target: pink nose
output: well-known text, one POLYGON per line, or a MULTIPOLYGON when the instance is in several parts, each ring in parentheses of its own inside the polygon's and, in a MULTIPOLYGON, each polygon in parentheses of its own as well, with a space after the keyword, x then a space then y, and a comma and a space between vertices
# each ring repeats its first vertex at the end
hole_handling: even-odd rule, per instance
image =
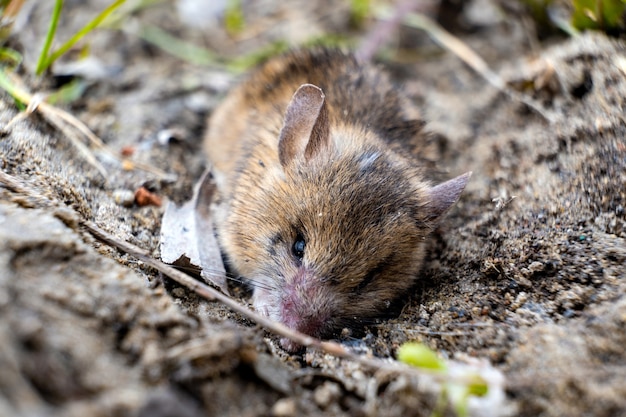
MULTIPOLYGON (((300 317, 296 311, 290 311, 288 308, 283 310, 283 323, 289 327, 300 332, 315 337, 319 337, 323 335, 325 320, 322 320, 319 316, 300 317)), ((280 341, 281 346, 286 350, 290 352, 294 352, 300 349, 301 346, 287 338, 282 338, 280 341)))
POLYGON ((304 267, 300 267, 291 279, 286 281, 282 291, 279 309, 281 322, 293 329, 312 336, 318 337, 323 335, 328 326, 336 299, 327 285, 308 269, 304 267))

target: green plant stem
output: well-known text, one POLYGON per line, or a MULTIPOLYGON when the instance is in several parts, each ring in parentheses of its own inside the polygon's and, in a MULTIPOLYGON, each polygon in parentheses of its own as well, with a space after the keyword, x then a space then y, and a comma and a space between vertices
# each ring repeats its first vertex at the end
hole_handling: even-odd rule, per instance
POLYGON ((70 82, 66 84, 59 89, 50 94, 46 98, 46 102, 52 105, 64 104, 65 103, 70 103, 76 100, 82 96, 88 84, 83 80, 79 79, 75 79, 70 82))
POLYGON ((370 0, 351 0, 350 4, 350 8, 351 18, 353 22, 356 26, 361 26, 370 13, 370 0))
POLYGON ((216 56, 206 49, 190 44, 171 35, 167 32, 155 26, 146 25, 142 26, 138 34, 143 39, 149 42, 174 56, 197 65, 207 65, 216 64, 218 61, 216 56))
MULTIPOLYGON (((65 53, 87 34, 99 25, 116 9, 126 1, 124 0, 117 0, 109 6, 76 33, 66 42, 54 52, 46 59, 45 66, 47 68, 57 59, 65 53)), ((63 0, 57 0, 58 2, 63 0)))
POLYGON ((232 34, 236 34, 240 33, 243 29, 245 24, 242 5, 242 0, 228 0, 226 8, 224 18, 226 28, 228 32, 232 34))
POLYGON ((0 60, 10 62, 9 66, 13 67, 19 65, 22 61, 22 55, 13 49, 10 48, 0 47, 0 60))
POLYGON ((29 95, 18 87, 11 81, 4 68, 0 68, 0 88, 6 91, 10 95, 17 101, 25 105, 29 103, 31 99, 29 95))
POLYGON ((49 65, 48 62, 48 53, 54 37, 63 4, 63 0, 56 0, 47 34, 45 40, 44 45, 40 54, 38 60, 36 68, 36 74, 41 75, 49 65))

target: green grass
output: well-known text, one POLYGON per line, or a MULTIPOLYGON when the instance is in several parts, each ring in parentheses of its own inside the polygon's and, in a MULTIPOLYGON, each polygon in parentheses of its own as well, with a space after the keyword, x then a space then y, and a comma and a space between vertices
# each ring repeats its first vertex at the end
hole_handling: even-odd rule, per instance
POLYGON ((361 27, 365 21, 371 14, 371 4, 370 0, 350 0, 350 15, 351 23, 356 27, 361 27))
POLYGON ((56 50, 50 54, 50 48, 53 41, 63 5, 63 0, 55 0, 55 4, 47 33, 42 50, 40 54, 36 68, 36 74, 41 75, 60 57, 66 53, 78 42, 86 35, 96 28, 112 13, 126 1, 124 0, 116 0, 82 28, 56 50))
POLYGON ((624 29, 624 22, 623 18, 626 11, 626 1, 622 0, 573 0, 574 9, 571 20, 572 25, 579 30, 592 29, 608 31, 621 28, 624 29))
POLYGON ((243 13, 242 0, 228 0, 224 16, 224 24, 226 29, 230 34, 235 35, 239 33, 244 29, 245 25, 245 21, 243 13))
POLYGON ((558 13, 550 13, 551 8, 559 8, 563 6, 554 0, 523 0, 535 22, 539 28, 544 28, 552 23, 570 35, 575 34, 582 30, 599 30, 607 32, 626 29, 624 18, 626 11, 626 0, 571 0, 568 5, 571 6, 571 14, 568 20, 561 20, 558 13))
POLYGON ((210 51, 204 48, 196 46, 190 43, 175 37, 163 30, 155 26, 147 25, 141 28, 139 32, 139 36, 146 41, 156 46, 166 52, 178 58, 196 65, 204 66, 214 64, 218 62, 218 58, 210 51))

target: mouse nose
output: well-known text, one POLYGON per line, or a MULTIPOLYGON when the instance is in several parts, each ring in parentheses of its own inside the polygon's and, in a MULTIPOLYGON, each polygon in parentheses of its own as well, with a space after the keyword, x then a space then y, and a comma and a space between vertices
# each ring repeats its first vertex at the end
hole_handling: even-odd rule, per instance
POLYGON ((334 306, 334 297, 326 284, 317 276, 305 267, 300 267, 294 276, 292 280, 288 280, 284 286, 279 308, 281 322, 291 328, 314 337, 324 336, 324 331, 329 328, 329 324, 334 306))

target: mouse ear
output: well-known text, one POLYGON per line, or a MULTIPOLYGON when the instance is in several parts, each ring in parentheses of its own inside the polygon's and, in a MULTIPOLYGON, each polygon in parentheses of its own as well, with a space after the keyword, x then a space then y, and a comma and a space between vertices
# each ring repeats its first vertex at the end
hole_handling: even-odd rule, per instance
POLYGON ((426 207, 428 211, 428 217, 433 220, 436 220, 442 216, 458 199, 462 191, 463 191, 471 176, 472 172, 468 172, 455 178, 442 183, 429 189, 428 193, 429 201, 426 207))
POLYGON ((325 95, 319 87, 311 84, 302 84, 293 96, 287 108, 282 129, 279 138, 279 158, 282 166, 287 168, 294 160, 303 156, 305 161, 309 161, 330 143, 330 132, 327 108, 325 102, 325 95))

